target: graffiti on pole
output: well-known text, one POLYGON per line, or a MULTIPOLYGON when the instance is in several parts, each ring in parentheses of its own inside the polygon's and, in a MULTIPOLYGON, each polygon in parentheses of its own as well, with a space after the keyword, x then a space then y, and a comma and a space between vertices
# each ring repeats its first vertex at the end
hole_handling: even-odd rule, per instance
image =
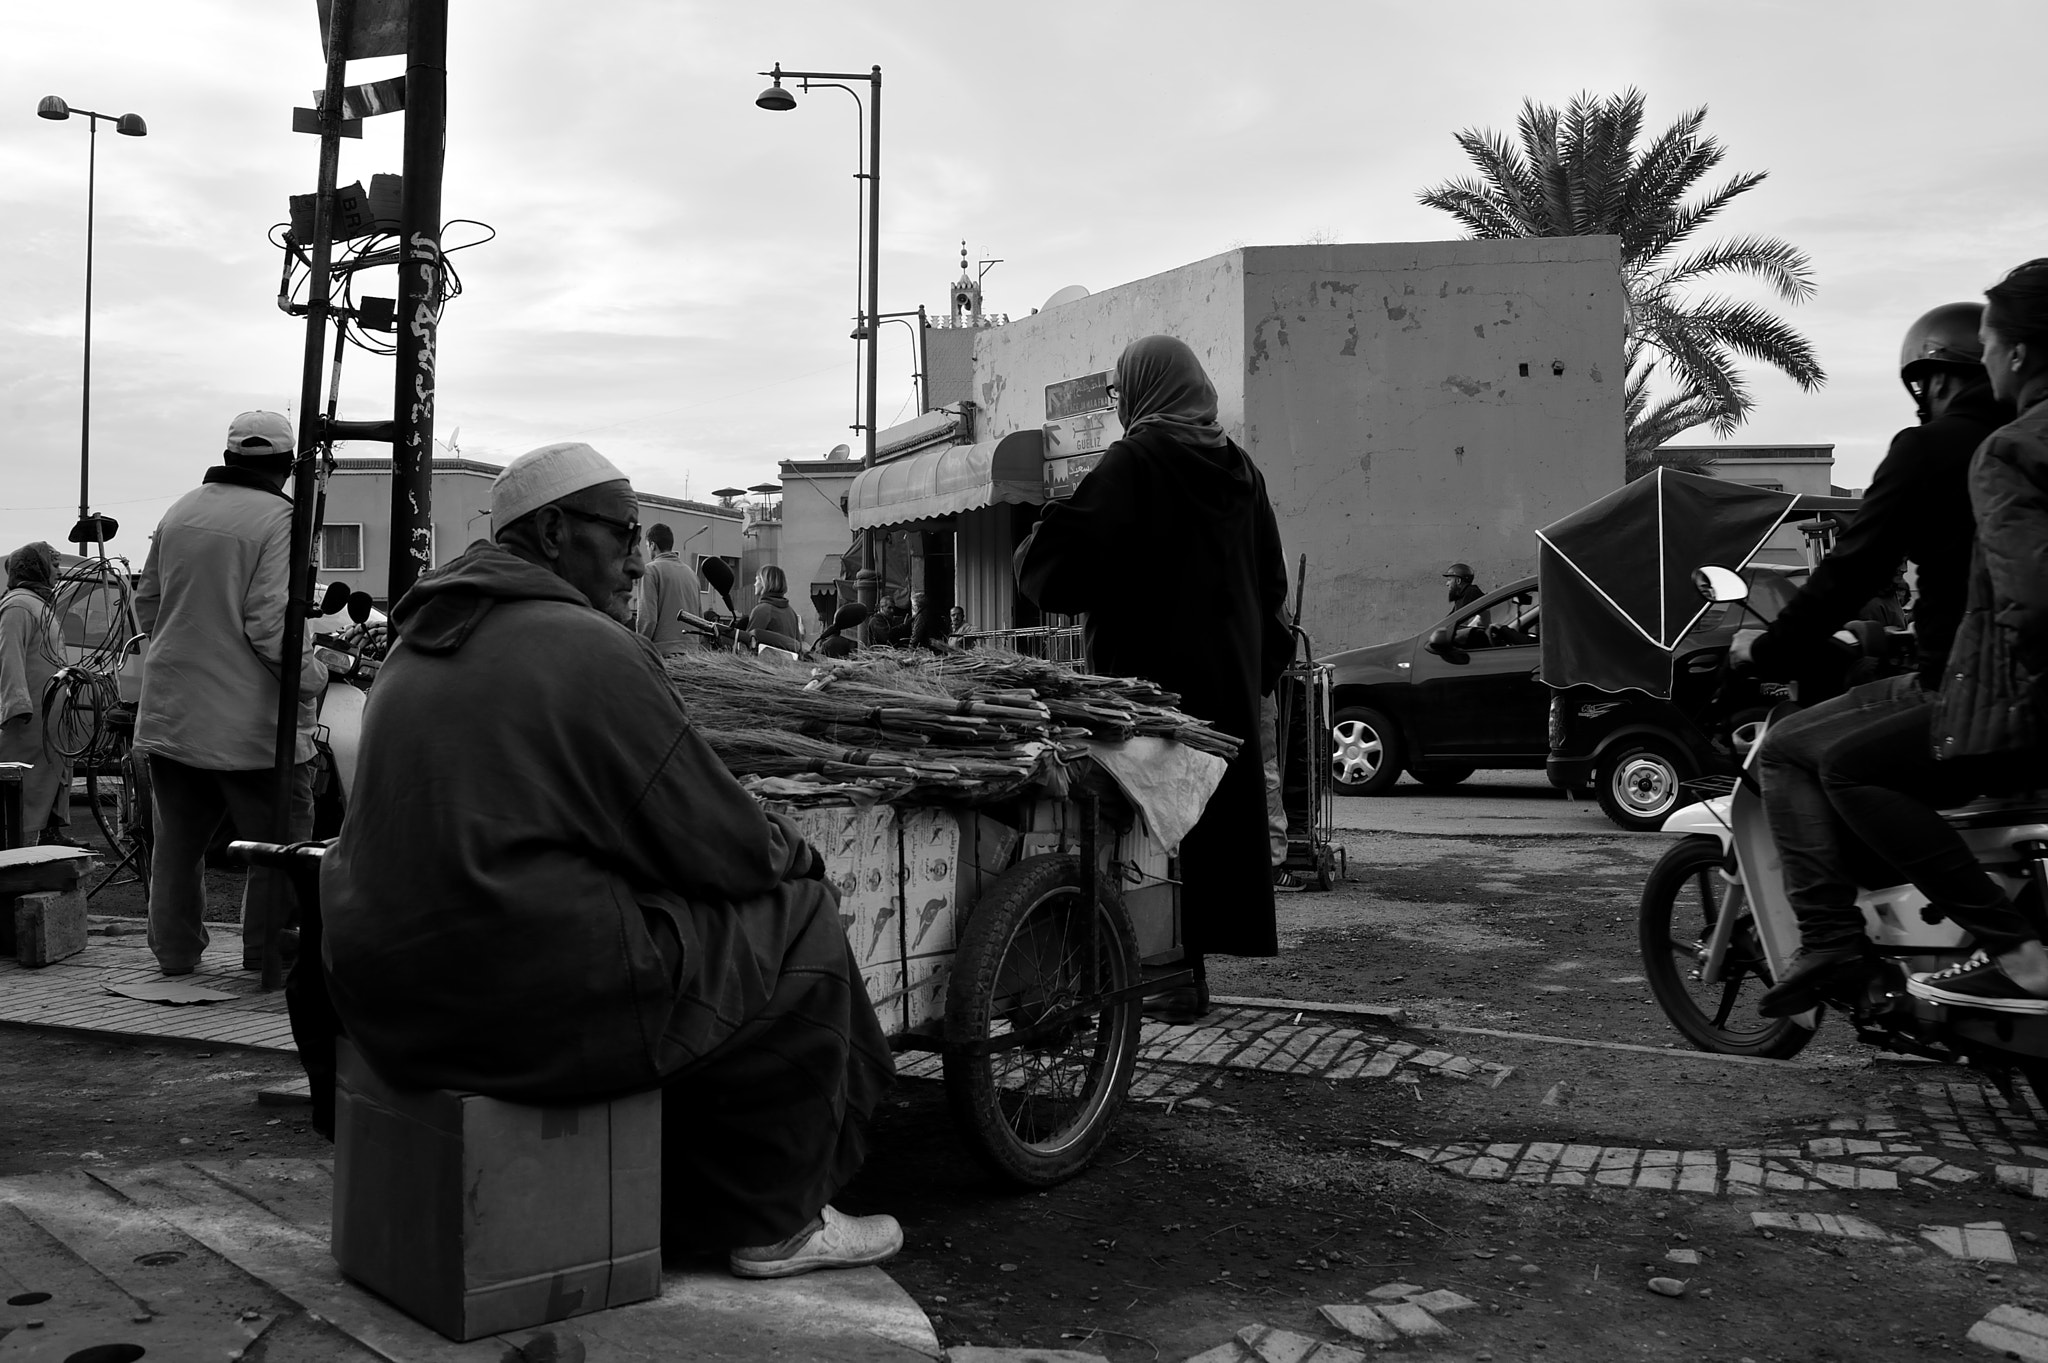
MULTIPOLYGON (((400 350, 400 361, 407 366, 399 390, 408 406, 400 422, 402 445, 398 467, 430 468, 436 387, 438 323, 443 303, 442 277, 443 259, 437 234, 415 230, 406 238, 401 289, 412 304, 400 350)), ((432 530, 427 516, 418 507, 410 524, 407 551, 421 570, 432 565, 432 530)))

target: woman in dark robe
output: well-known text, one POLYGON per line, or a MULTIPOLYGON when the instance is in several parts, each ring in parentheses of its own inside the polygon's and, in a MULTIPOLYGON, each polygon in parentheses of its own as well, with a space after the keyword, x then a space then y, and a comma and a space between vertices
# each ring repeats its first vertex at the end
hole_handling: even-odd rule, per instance
POLYGON ((1272 956, 1278 954, 1258 713, 1260 697, 1271 692, 1292 648, 1284 615, 1286 572, 1275 519, 1260 471, 1219 426, 1217 393, 1190 347, 1171 336, 1152 336, 1131 343, 1118 360, 1114 394, 1123 431, 1065 503, 1050 505, 1015 554, 1021 592, 1045 611, 1083 614, 1087 664, 1098 674, 1144 677, 1181 696, 1181 709, 1242 740, 1242 746, 1196 827, 1181 844, 1182 940, 1196 985, 1162 999, 1153 1016, 1197 1017, 1208 1008, 1204 955, 1272 956))

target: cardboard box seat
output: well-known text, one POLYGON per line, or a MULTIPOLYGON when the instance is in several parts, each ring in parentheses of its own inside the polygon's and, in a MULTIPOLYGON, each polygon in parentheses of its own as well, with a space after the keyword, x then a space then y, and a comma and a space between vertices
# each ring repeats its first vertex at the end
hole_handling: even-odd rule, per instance
POLYGON ((534 1107, 451 1090, 399 1090, 381 1080, 345 1038, 336 1044, 338 1061, 333 1253, 342 1272, 446 1336, 462 1341, 653 1298, 660 1293, 661 1096, 658 1091, 575 1107, 534 1107))

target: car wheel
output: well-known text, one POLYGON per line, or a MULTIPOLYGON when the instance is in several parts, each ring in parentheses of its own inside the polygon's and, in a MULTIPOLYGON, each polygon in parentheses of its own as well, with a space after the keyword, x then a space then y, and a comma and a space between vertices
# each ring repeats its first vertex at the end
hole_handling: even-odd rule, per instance
POLYGON ((1410 773, 1420 784, 1432 788, 1448 788, 1458 785, 1474 774, 1476 767, 1468 765, 1447 764, 1419 765, 1411 769, 1410 773))
POLYGON ((1385 791, 1397 781, 1404 764, 1399 733, 1393 722, 1381 712, 1367 707, 1351 706, 1338 709, 1332 723, 1333 757, 1333 780, 1337 793, 1350 796, 1376 795, 1385 791))
POLYGON ((1598 802, 1612 822, 1628 831, 1656 831, 1683 800, 1682 782, 1690 776, 1690 767, 1671 745, 1658 739, 1629 739, 1615 744, 1599 758, 1595 783, 1598 802))

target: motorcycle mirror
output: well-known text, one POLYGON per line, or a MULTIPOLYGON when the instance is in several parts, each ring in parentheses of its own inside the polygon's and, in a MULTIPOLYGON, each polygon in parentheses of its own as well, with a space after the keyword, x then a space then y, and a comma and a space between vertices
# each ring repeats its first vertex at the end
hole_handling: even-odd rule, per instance
POLYGON ((1434 629, 1425 641, 1425 648, 1430 652, 1455 665, 1464 665, 1469 663, 1471 655, 1454 643, 1452 630, 1447 626, 1434 629))
POLYGON ((350 596, 350 590, 345 582, 336 581, 329 584, 323 594, 319 604, 319 613, 323 616, 336 614, 344 608, 350 596))
POLYGON ((1523 606, 1527 606, 1533 603, 1533 594, 1526 592, 1516 593, 1514 599, 1517 604, 1523 606))
POLYGON ((367 592, 357 591, 347 595, 345 606, 347 615, 356 624, 366 623, 373 608, 373 600, 367 592))
POLYGON ((1749 585, 1734 571, 1722 566, 1708 565, 1696 569, 1692 579, 1695 587, 1703 598, 1715 604, 1746 600, 1749 594, 1749 585))
POLYGON ((854 602, 839 607, 831 623, 830 629, 838 633, 862 624, 869 618, 870 612, 867 606, 859 602, 854 602))
POLYGON ((735 611, 729 593, 736 582, 731 566, 721 558, 711 557, 703 560, 701 570, 706 581, 717 593, 729 611, 735 611))

